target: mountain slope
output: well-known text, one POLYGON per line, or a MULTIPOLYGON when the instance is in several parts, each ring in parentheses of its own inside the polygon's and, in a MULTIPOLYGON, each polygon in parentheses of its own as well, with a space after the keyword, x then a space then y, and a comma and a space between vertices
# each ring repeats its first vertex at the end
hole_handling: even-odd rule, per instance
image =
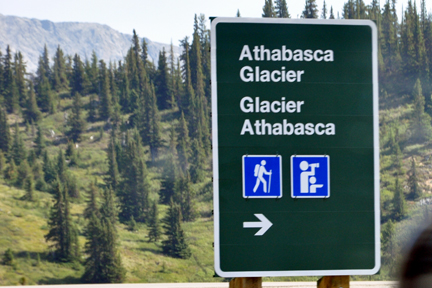
MULTIPOLYGON (((117 61, 122 60, 126 54, 127 50, 130 46, 132 35, 124 34, 113 29, 108 26, 95 23, 63 22, 57 23, 46 20, 31 19, 13 16, 7 16, 0 14, 0 48, 3 52, 8 44, 13 51, 21 51, 27 64, 27 70, 30 72, 35 72, 37 68, 37 63, 39 56, 43 51, 45 43, 47 46, 51 60, 58 45, 62 48, 65 54, 73 55, 77 52, 84 59, 90 59, 93 49, 99 58, 108 61, 117 61)), ((158 56, 159 51, 164 47, 168 53, 171 45, 154 42, 146 38, 150 60, 157 64, 158 56)), ((175 45, 174 52, 178 57, 179 49, 175 45)))

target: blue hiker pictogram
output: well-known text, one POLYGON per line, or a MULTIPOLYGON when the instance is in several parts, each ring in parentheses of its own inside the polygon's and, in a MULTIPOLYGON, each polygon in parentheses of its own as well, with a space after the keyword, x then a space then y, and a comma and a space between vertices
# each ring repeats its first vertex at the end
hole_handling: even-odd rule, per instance
POLYGON ((329 155, 293 155, 291 158, 291 193, 293 198, 326 198, 330 196, 330 178, 329 155))
POLYGON ((278 198, 282 197, 282 185, 281 181, 282 177, 281 172, 281 155, 245 155, 242 157, 243 171, 243 197, 248 198, 278 198))

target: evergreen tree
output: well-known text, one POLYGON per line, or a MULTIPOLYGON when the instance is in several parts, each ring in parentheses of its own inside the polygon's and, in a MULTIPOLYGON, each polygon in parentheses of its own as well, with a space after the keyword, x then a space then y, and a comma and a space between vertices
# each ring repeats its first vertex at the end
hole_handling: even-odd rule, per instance
POLYGON ((4 109, 0 109, 0 150, 1 150, 6 154, 8 154, 11 144, 11 139, 9 126, 7 120, 7 114, 5 110, 4 109))
POLYGON ((156 242, 160 239, 162 235, 161 224, 159 219, 159 215, 157 203, 158 202, 154 201, 149 212, 149 218, 148 222, 149 232, 148 231, 149 242, 156 242))
POLYGON ((89 98, 88 111, 88 116, 87 120, 90 122, 94 122, 98 119, 97 110, 98 106, 97 108, 96 94, 90 94, 89 98))
POLYGON ((16 86, 16 87, 18 94, 18 103, 21 107, 25 107, 27 102, 27 87, 25 77, 26 73, 26 66, 23 57, 23 55, 19 51, 15 53, 14 62, 14 75, 16 86))
POLYGON ((291 18, 290 14, 289 14, 287 5, 286 0, 275 0, 275 13, 277 18, 291 18))
POLYGON ((47 191, 47 185, 44 178, 44 174, 42 166, 39 161, 40 160, 36 160, 32 167, 32 173, 34 177, 35 183, 35 188, 40 191, 47 191))
POLYGON ((4 253, 2 261, 4 266, 5 265, 12 266, 14 263, 14 257, 13 252, 9 247, 4 253))
POLYGON ((144 154, 141 142, 141 138, 138 132, 134 130, 132 135, 128 135, 124 155, 124 159, 125 163, 129 163, 122 169, 122 180, 119 185, 118 194, 120 202, 120 211, 119 216, 122 221, 125 222, 130 220, 132 216, 138 221, 145 222, 148 210, 148 201, 150 186, 148 173, 144 158, 144 154))
POLYGON ((46 183, 51 183, 56 180, 57 174, 57 172, 55 166, 50 158, 49 158, 47 150, 44 150, 43 155, 43 165, 44 179, 46 183))
POLYGON ((18 176, 18 171, 15 163, 13 159, 13 157, 10 161, 8 166, 4 172, 4 178, 11 184, 15 184, 18 176))
POLYGON ((401 186, 400 186, 398 178, 396 178, 395 185, 395 190, 393 199, 393 203, 394 215, 395 219, 401 220, 403 218, 407 215, 407 211, 405 197, 401 186))
POLYGON ((157 102, 159 109, 168 109, 172 107, 172 92, 170 75, 168 69, 166 53, 164 47, 159 54, 158 67, 156 76, 155 83, 157 98, 157 102))
POLYGON ((410 126, 411 131, 412 131, 411 135, 411 139, 415 141, 423 141, 431 139, 432 135, 431 118, 429 115, 424 112, 425 103, 425 99, 423 95, 421 83, 419 79, 417 79, 413 91, 414 104, 414 108, 412 120, 410 126))
POLYGON ((196 209, 196 201, 194 197, 195 196, 192 190, 190 177, 188 171, 184 174, 180 174, 176 181, 174 190, 175 190, 173 199, 176 203, 180 204, 181 209, 181 213, 184 221, 190 222, 195 220, 198 216, 196 209))
POLYGON ((111 140, 108 147, 108 171, 105 180, 105 182, 116 192, 120 181, 119 169, 118 168, 116 151, 115 146, 114 137, 111 137, 111 140))
POLYGON ((34 189, 34 183, 33 178, 34 177, 30 176, 26 178, 24 184, 24 188, 26 192, 23 198, 28 201, 33 201, 35 200, 34 189))
POLYGON ((104 201, 99 212, 94 205, 95 201, 89 201, 86 209, 89 213, 88 217, 89 221, 86 228, 86 236, 87 240, 85 250, 88 256, 85 262, 85 271, 82 277, 82 282, 93 283, 119 283, 123 281, 125 277, 125 270, 122 266, 121 259, 117 249, 117 234, 115 229, 116 213, 114 207, 112 191, 107 189, 104 194, 104 201))
POLYGON ((69 82, 66 72, 66 62, 63 51, 60 47, 60 45, 58 45, 55 55, 54 59, 52 81, 52 86, 56 91, 60 91, 68 88, 69 82))
POLYGON ((30 81, 30 86, 28 92, 26 107, 25 117, 27 121, 32 121, 37 122, 41 119, 42 115, 37 105, 36 96, 34 92, 34 88, 33 83, 34 82, 30 81))
POLYGON ((70 118, 69 119, 68 124, 70 127, 70 131, 69 129, 68 134, 73 141, 76 142, 80 142, 81 140, 81 134, 85 131, 86 127, 86 123, 84 119, 82 119, 81 113, 82 105, 81 100, 81 96, 79 92, 75 92, 73 97, 72 114, 70 118))
POLYGON ((45 142, 45 138, 42 132, 41 128, 39 124, 37 124, 37 132, 35 142, 36 148, 35 146, 36 155, 39 156, 41 155, 46 146, 45 142))
POLYGON ((394 259, 396 255, 395 246, 395 241, 394 237, 395 231, 395 226, 392 220, 389 220, 385 225, 384 223, 381 234, 382 247, 382 257, 383 263, 389 265, 394 259))
POLYGON ((410 195, 413 199, 417 199, 421 197, 422 193, 421 189, 419 186, 419 181, 416 169, 416 165, 415 160, 413 157, 411 160, 411 169, 410 174, 408 179, 408 183, 410 195))
POLYGON ((67 167, 65 157, 63 152, 60 148, 58 153, 57 160, 57 164, 55 168, 56 168, 57 174, 59 178, 62 183, 66 182, 66 175, 67 167))
POLYGON ((19 129, 18 122, 15 123, 15 128, 14 141, 13 141, 10 153, 11 158, 13 158, 16 164, 19 165, 27 158, 26 153, 24 142, 19 132, 19 129))
POLYGON ((83 215, 85 219, 90 220, 92 215, 96 216, 99 220, 100 216, 97 201, 98 189, 96 185, 96 181, 90 183, 88 194, 88 200, 86 200, 87 205, 85 209, 84 210, 83 215))
POLYGON ((99 93, 100 104, 99 113, 101 119, 106 120, 111 117, 113 112, 112 109, 112 103, 110 87, 108 73, 109 75, 105 62, 102 60, 100 60, 99 75, 99 84, 100 88, 99 93))
POLYGON ((53 113, 55 110, 55 102, 54 95, 51 90, 51 86, 50 81, 48 75, 51 74, 44 69, 46 69, 43 56, 39 58, 38 67, 36 73, 35 85, 37 96, 37 103, 42 111, 47 112, 53 113))
POLYGON ((98 63, 99 63, 97 55, 95 51, 93 49, 91 57, 91 62, 89 66, 86 70, 86 74, 88 75, 89 82, 91 83, 91 87, 89 92, 93 94, 98 93, 99 89, 99 72, 98 63))
POLYGON ((153 163, 158 156, 158 149, 162 146, 161 135, 160 121, 160 117, 156 101, 156 97, 153 85, 151 85, 151 93, 148 100, 147 118, 148 128, 144 130, 147 130, 148 143, 150 147, 150 151, 152 160, 153 163))
POLYGON ((265 5, 264 3, 262 17, 269 18, 275 18, 276 16, 276 14, 275 9, 273 5, 273 1, 271 0, 265 0, 265 5))
POLYGON ((65 154, 67 160, 69 160, 69 166, 74 166, 78 165, 78 156, 76 150, 76 143, 75 145, 73 141, 68 141, 67 148, 65 154))
POLYGON ((330 10, 330 14, 329 19, 335 19, 335 17, 333 11, 333 7, 331 6, 330 10))
POLYGON ((314 18, 314 19, 318 18, 318 10, 316 2, 316 0, 305 0, 305 7, 302 13, 302 18, 314 18))
POLYGON ((238 18, 242 16, 241 15, 239 9, 238 9, 236 14, 236 18, 237 16, 238 18))
POLYGON ((16 183, 17 186, 23 188, 25 184, 25 179, 29 178, 27 177, 31 177, 33 178, 30 167, 26 159, 24 159, 20 164, 18 167, 18 173, 16 183))
POLYGON ((72 73, 70 81, 70 86, 71 90, 70 93, 73 97, 76 93, 83 95, 87 92, 86 89, 89 85, 89 81, 85 73, 84 66, 79 55, 75 54, 73 58, 73 62, 72 73))
POLYGON ((188 165, 190 150, 190 144, 188 127, 183 112, 181 115, 178 131, 179 129, 178 138, 178 144, 177 148, 179 161, 180 166, 183 171, 187 170, 189 165, 188 165))
POLYGON ((5 107, 9 113, 15 112, 17 110, 19 102, 19 92, 16 83, 16 79, 14 75, 14 72, 12 60, 12 53, 8 44, 6 51, 6 55, 3 58, 3 89, 4 103, 5 107))
POLYGON ((52 243, 50 247, 55 248, 55 259, 64 262, 70 262, 76 260, 79 255, 77 232, 75 227, 72 225, 71 220, 69 204, 67 194, 61 186, 59 178, 54 185, 55 202, 53 207, 51 209, 48 225, 50 229, 48 233, 45 237, 46 241, 52 243))
POLYGON ((321 16, 322 19, 327 19, 327 6, 325 0, 323 2, 323 4, 321 16))
POLYGON ((185 259, 190 258, 191 254, 190 248, 188 246, 183 230, 181 226, 181 213, 179 205, 171 201, 166 216, 163 220, 163 224, 164 232, 167 238, 162 242, 163 253, 170 256, 177 258, 181 258, 185 259))
POLYGON ((177 153, 176 144, 177 146, 175 135, 174 127, 172 127, 170 137, 170 147, 167 152, 167 156, 165 160, 165 163, 162 174, 162 183, 161 187, 160 194, 161 203, 168 204, 171 198, 173 197, 175 184, 178 173, 177 153))
POLYGON ((192 156, 190 160, 191 164, 190 170, 191 178, 194 183, 200 182, 203 180, 204 176, 204 162, 205 154, 202 148, 201 139, 194 139, 192 142, 192 146, 191 148, 192 152, 192 156))

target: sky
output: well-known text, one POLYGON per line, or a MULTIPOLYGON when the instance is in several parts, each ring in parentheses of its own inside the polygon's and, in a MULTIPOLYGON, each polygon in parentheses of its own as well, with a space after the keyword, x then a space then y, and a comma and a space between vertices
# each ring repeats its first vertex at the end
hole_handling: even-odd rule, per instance
MULTIPOLYGON (((0 0, 0 14, 17 16, 57 22, 89 22, 105 24, 123 33, 131 34, 134 28, 140 37, 146 37, 155 42, 179 44, 179 40, 192 35, 194 15, 203 13, 207 17, 214 16, 235 17, 238 9, 242 17, 261 17, 264 0, 120 0, 23 0, 0 0)), ((304 0, 287 0, 289 12, 292 18, 299 18, 304 6, 304 0)), ((329 10, 332 5, 336 18, 338 10, 341 16, 342 6, 348 0, 325 0, 329 10)), ((403 4, 406 8, 407 0, 398 0, 397 5, 399 15, 403 4)), ((427 0, 427 9, 432 13, 432 1, 427 0)), ((317 0, 319 10, 321 10, 323 1, 317 0)), ((372 1, 365 0, 366 5, 372 1)), ((385 1, 381 0, 381 8, 385 1)), ((416 0, 418 6, 420 0, 416 0)))

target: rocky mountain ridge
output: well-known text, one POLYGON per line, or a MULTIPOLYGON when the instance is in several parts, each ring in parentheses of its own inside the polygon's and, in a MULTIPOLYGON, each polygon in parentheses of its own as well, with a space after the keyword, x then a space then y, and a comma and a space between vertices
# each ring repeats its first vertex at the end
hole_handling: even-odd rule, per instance
MULTIPOLYGON (((108 61, 116 61, 123 60, 131 44, 132 35, 125 34, 117 31, 107 25, 95 23, 67 22, 54 22, 47 20, 32 19, 14 16, 8 16, 0 14, 0 48, 4 56, 4 52, 8 44, 12 51, 21 51, 27 64, 27 71, 35 73, 39 57, 42 53, 46 43, 51 60, 59 44, 66 55, 73 55, 77 52, 83 60, 90 59, 93 49, 99 58, 108 61)), ((164 48, 168 53, 171 45, 155 42, 145 38, 148 48, 149 59, 157 65, 159 51, 164 48)), ((179 54, 179 48, 174 45, 174 52, 177 58, 179 54)))

